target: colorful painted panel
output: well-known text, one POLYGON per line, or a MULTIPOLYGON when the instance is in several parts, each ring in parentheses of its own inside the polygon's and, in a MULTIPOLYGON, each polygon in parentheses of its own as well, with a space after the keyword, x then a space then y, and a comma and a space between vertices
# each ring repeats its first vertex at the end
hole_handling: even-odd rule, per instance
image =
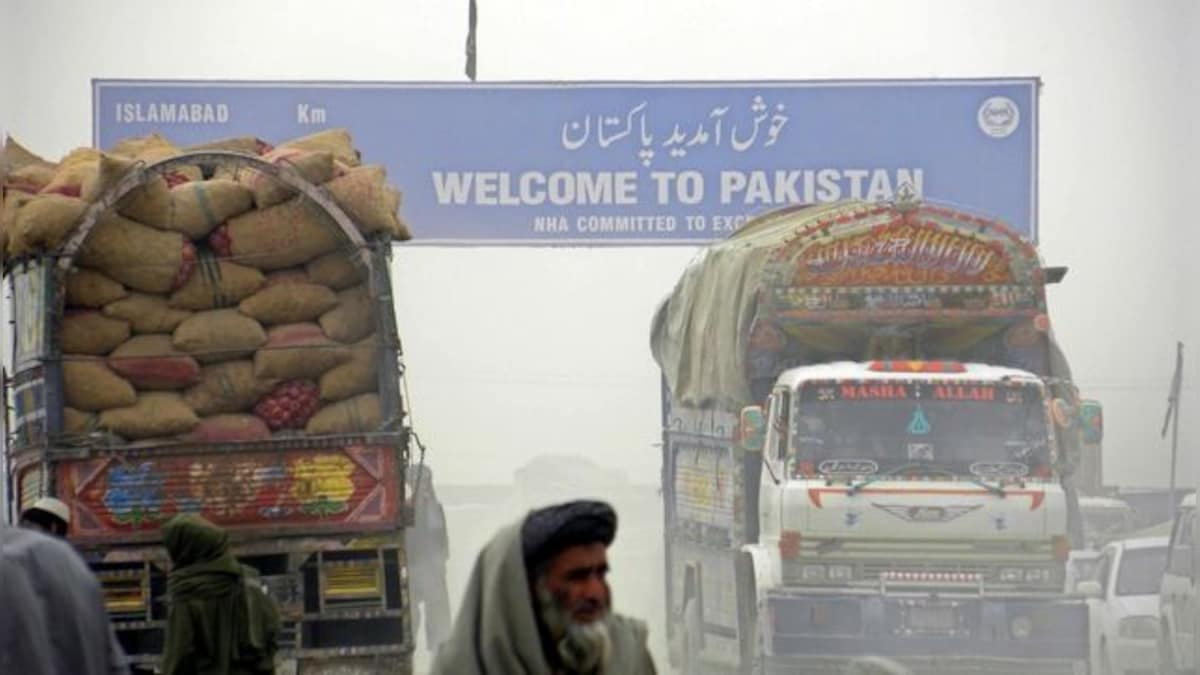
POLYGON ((796 267, 793 284, 800 287, 823 286, 908 286, 990 284, 1008 284, 1014 282, 1002 242, 965 237, 962 232, 949 231, 932 222, 908 222, 898 219, 889 224, 876 226, 863 233, 812 245, 803 251, 796 267))
POLYGON ((333 448, 227 454, 199 454, 125 459, 110 457, 62 463, 58 468, 60 493, 70 504, 74 515, 72 537, 78 540, 124 538, 143 539, 154 536, 161 523, 178 513, 197 513, 220 525, 236 529, 287 529, 293 526, 304 533, 324 527, 367 528, 395 525, 398 517, 398 485, 395 449, 389 446, 352 446, 341 449, 333 448))

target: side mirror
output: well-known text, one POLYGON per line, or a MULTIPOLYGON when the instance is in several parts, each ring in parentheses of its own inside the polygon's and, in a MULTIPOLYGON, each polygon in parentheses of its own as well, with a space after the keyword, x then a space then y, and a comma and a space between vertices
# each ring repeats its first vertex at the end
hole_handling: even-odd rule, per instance
POLYGON ((1093 580, 1082 580, 1076 586, 1076 592, 1084 597, 1094 599, 1098 599, 1103 597, 1103 589, 1099 581, 1093 580))
POLYGON ((748 406, 742 409, 739 419, 737 441, 741 451, 749 453, 761 453, 765 443, 766 425, 766 419, 762 406, 748 406))
POLYGON ((1103 422, 1103 408, 1100 402, 1093 400, 1083 400, 1080 404, 1080 418, 1084 442, 1090 444, 1098 444, 1102 442, 1104 433, 1103 422))

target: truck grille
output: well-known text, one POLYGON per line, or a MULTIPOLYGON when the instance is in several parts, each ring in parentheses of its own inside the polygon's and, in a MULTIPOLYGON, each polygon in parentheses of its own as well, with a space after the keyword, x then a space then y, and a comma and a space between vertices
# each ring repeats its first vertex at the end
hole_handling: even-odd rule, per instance
POLYGON ((919 584, 925 587, 943 585, 949 587, 983 586, 994 589, 1013 590, 1059 590, 1064 582, 1061 569, 1050 568, 1050 563, 1032 564, 991 564, 970 561, 950 562, 903 561, 856 561, 801 558, 797 560, 785 561, 783 565, 783 583, 789 585, 840 587, 863 587, 878 588, 882 585, 901 587, 910 584, 919 584), (1001 569, 1022 571, 1019 579, 1001 578, 1000 573, 1001 569), (1053 570, 1038 578, 1025 578, 1026 570, 1053 570), (828 572, 833 568, 839 568, 836 574, 828 572), (824 575, 820 573, 820 568, 827 570, 824 575), (846 576, 847 567, 851 574, 846 576))

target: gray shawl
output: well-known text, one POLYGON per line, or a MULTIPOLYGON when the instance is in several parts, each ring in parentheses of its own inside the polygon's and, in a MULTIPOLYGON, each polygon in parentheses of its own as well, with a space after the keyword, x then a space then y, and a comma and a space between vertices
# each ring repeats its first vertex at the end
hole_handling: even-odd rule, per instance
MULTIPOLYGON (((503 529, 486 545, 477 558, 450 638, 440 647, 431 675, 555 675, 543 652, 542 642, 529 591, 518 523, 503 529)), ((605 675, 654 675, 655 669, 646 645, 647 629, 642 622, 610 613, 608 620, 612 642, 612 658, 605 675)))

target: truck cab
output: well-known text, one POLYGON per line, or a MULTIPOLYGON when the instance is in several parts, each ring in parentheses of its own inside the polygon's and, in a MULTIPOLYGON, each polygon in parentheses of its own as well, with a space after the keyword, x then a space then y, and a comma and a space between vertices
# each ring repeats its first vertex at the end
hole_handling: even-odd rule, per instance
POLYGON ((1053 332, 1044 286, 1061 279, 1064 269, 1044 267, 1035 247, 995 219, 928 202, 850 203, 790 207, 761 215, 693 261, 651 322, 652 352, 663 373, 663 475, 668 624, 686 672, 837 672, 857 655, 873 654, 902 660, 919 672, 1083 672, 1087 667, 1087 604, 1063 591, 1070 545, 1081 541, 1074 475, 1083 460, 1083 406, 1053 332))
POLYGON ((817 660, 853 654, 867 638, 886 654, 903 654, 917 644, 954 640, 956 656, 943 657, 950 669, 978 667, 980 659, 1038 658, 1069 673, 1075 648, 1086 640, 1087 621, 1081 604, 1038 604, 1061 594, 1068 551, 1066 496, 1054 468, 1057 451, 1051 401, 1040 378, 1020 370, 978 364, 938 361, 838 362, 788 370, 779 377, 765 412, 754 406, 742 413, 748 438, 760 439, 763 465, 759 494, 759 543, 745 547, 756 558, 763 644, 775 663, 808 668, 817 660))

